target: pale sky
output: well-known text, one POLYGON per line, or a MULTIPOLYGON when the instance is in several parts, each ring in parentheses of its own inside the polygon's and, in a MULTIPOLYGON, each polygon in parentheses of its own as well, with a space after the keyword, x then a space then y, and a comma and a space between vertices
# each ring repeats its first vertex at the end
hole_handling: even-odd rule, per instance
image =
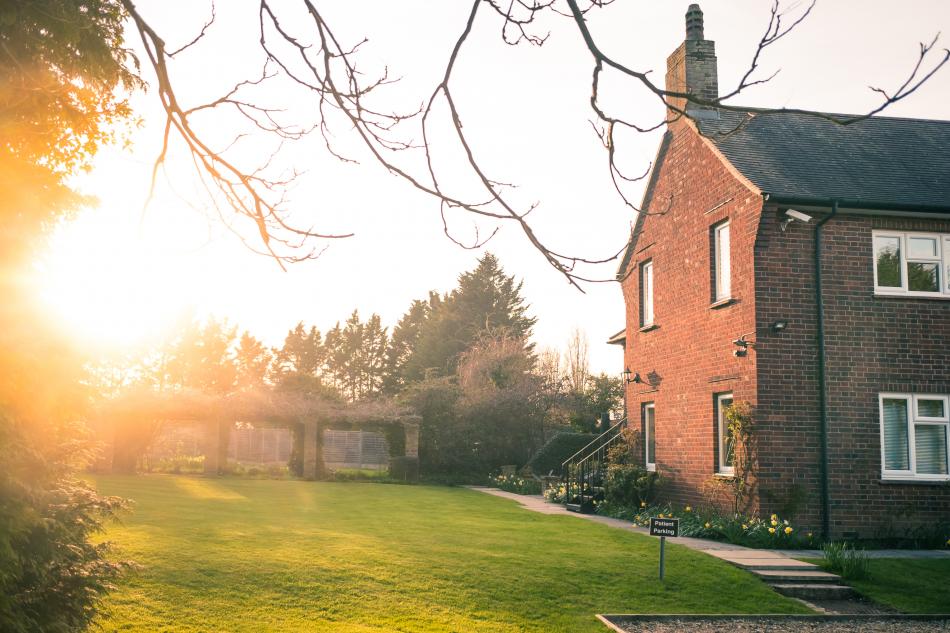
MULTIPOLYGON (((284 164, 306 171, 293 191, 292 216, 318 230, 354 231, 354 238, 332 242, 321 258, 282 270, 271 260, 251 253, 221 223, 200 195, 180 152, 173 152, 156 199, 143 216, 141 209, 164 122, 152 91, 133 100, 144 124, 133 135, 131 149, 104 150, 79 186, 101 199, 99 208, 81 214, 58 233, 43 260, 38 290, 77 338, 128 346, 161 333, 176 317, 191 311, 225 317, 275 346, 288 330, 299 320, 325 330, 357 308, 364 317, 375 311, 391 328, 414 299, 453 288, 458 274, 473 267, 481 251, 462 250, 443 235, 438 203, 391 176, 360 151, 344 126, 335 131, 341 146, 362 160, 361 165, 344 165, 327 156, 319 137, 286 150, 284 164)), ((504 45, 500 37, 501 20, 484 7, 453 75, 455 98, 478 157, 494 179, 517 184, 516 201, 541 204, 531 216, 536 233, 557 251, 600 258, 621 248, 634 218, 610 187, 604 151, 590 125, 591 58, 571 20, 548 18, 542 24, 552 34, 542 48, 504 45)), ((796 107, 848 113, 860 113, 879 103, 868 84, 892 90, 903 81, 917 58, 918 44, 944 31, 939 47, 950 47, 950 4, 944 0, 871 1, 819 0, 810 17, 791 35, 766 51, 760 63, 762 77, 781 69, 774 81, 741 94, 733 103, 766 107, 796 107)), ((378 98, 401 109, 420 104, 431 92, 468 14, 470 3, 427 0, 322 2, 338 35, 354 43, 366 35, 363 63, 368 70, 384 64, 403 81, 378 98)), ((623 300, 617 283, 587 285, 582 295, 543 260, 514 225, 504 225, 486 248, 498 255, 506 271, 524 281, 524 294, 538 320, 534 339, 540 347, 564 347, 573 327, 579 327, 589 335, 592 370, 620 373, 622 351, 603 342, 624 326, 623 300)), ((631 68, 653 69, 658 81, 665 73, 665 59, 684 39, 685 2, 620 2, 590 13, 590 27, 604 51, 631 68)), ((255 47, 255 2, 218 2, 218 20, 204 40, 173 68, 182 97, 218 96, 245 73, 255 73, 261 59, 255 47)), ((721 93, 732 89, 745 70, 766 25, 770 3, 760 0, 705 0, 705 35, 716 42, 721 93)), ((210 10, 201 2, 142 0, 138 8, 173 48, 195 37, 210 10)), ((950 119, 950 68, 945 68, 916 94, 886 111, 889 116, 950 119)), ((660 104, 640 89, 607 77, 603 97, 612 111, 650 125, 663 115, 660 104)), ((659 135, 628 135, 617 143, 621 161, 629 173, 642 173, 654 156, 659 135)), ((472 218, 457 215, 451 222, 460 238, 471 239, 472 218)), ((223 142, 229 120, 219 117, 204 124, 223 142)), ((269 96, 292 111, 301 104, 290 91, 269 96)), ((617 266, 613 262, 588 273, 609 279, 617 266)), ((265 141, 244 146, 249 154, 269 152, 265 141)), ((628 192, 639 203, 643 185, 635 185, 628 192)), ((493 225, 480 222, 483 236, 493 225)))

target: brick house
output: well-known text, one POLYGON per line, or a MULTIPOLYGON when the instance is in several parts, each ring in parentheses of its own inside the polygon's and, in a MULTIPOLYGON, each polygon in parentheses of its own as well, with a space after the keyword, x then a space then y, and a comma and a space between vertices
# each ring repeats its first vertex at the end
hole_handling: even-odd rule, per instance
MULTIPOLYGON (((834 536, 871 538, 898 534, 908 526, 950 521, 950 401, 950 122, 879 117, 844 126, 813 116, 696 109, 691 120, 670 122, 662 139, 631 240, 618 272, 626 305, 626 330, 610 341, 624 344, 628 419, 641 421, 647 465, 665 475, 669 497, 683 503, 697 502, 710 478, 731 476, 729 441, 721 410, 731 402, 747 401, 755 410, 758 467, 752 504, 758 511, 791 513, 798 525, 834 536)), ((718 95, 714 42, 703 39, 702 14, 694 4, 687 15, 687 40, 668 58, 667 86, 713 98, 718 95)))

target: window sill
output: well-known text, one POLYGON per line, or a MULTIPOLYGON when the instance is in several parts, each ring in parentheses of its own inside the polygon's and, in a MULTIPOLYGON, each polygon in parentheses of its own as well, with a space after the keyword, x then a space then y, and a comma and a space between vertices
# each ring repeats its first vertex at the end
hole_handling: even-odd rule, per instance
POLYGON ((639 328, 639 332, 646 332, 654 330, 659 328, 658 324, 653 323, 651 324, 645 325, 639 328))
POLYGON ((736 299, 732 297, 728 297, 723 299, 718 300, 710 304, 710 309, 718 309, 726 307, 737 303, 736 299))
POLYGON ((913 485, 936 486, 950 486, 950 479, 946 478, 938 479, 912 478, 896 478, 883 478, 878 481, 879 484, 884 485, 913 485))
POLYGON ((950 294, 942 293, 924 293, 902 292, 888 292, 879 290, 875 290, 874 295, 875 298, 891 299, 918 299, 944 301, 950 301, 950 294))
POLYGON ((728 473, 716 472, 713 476, 718 479, 730 480, 735 479, 735 473, 728 473))
POLYGON ((647 464, 646 467, 646 471, 651 472, 656 472, 656 465, 654 464, 647 464))

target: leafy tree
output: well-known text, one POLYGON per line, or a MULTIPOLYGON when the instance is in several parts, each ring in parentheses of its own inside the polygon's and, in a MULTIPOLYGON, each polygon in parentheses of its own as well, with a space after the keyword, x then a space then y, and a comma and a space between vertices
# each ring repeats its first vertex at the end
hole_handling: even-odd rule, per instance
POLYGON ((107 545, 91 543, 90 537, 120 508, 120 500, 100 496, 73 476, 76 470, 91 458, 80 427, 69 421, 81 419, 90 395, 80 382, 82 359, 49 328, 20 283, 28 263, 25 256, 35 251, 50 227, 86 200, 69 187, 69 178, 88 165, 98 148, 122 133, 130 113, 122 91, 141 85, 123 42, 125 11, 117 0, 8 0, 0 5, 0 237, 0 376, 0 549, 0 631, 69 631, 83 629, 95 616, 98 603, 123 566, 109 561, 107 545))
POLYGON ((0 215, 5 229, 0 233, 0 258, 19 257, 56 219, 86 201, 69 186, 68 177, 87 166, 100 146, 113 142, 123 131, 132 114, 123 93, 143 85, 137 74, 137 65, 123 42, 125 11, 119 0, 8 0, 0 6, 0 194, 0 215))
POLYGON ((203 324, 194 322, 182 332, 179 339, 173 346, 169 363, 173 382, 180 388, 193 388, 209 394, 226 395, 234 390, 237 378, 237 367, 235 363, 234 350, 236 338, 236 328, 229 326, 226 320, 220 321, 212 318, 203 324))

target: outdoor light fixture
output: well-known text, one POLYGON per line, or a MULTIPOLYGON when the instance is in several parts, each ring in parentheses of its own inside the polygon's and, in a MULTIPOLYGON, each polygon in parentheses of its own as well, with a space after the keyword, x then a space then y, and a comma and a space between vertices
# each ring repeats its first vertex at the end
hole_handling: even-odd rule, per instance
POLYGON ((790 223, 797 220, 807 224, 813 217, 794 209, 786 209, 784 213, 785 218, 781 224, 781 230, 784 232, 790 223))
POLYGON ((626 383, 629 384, 631 383, 640 384, 643 382, 640 376, 639 372, 635 373, 631 379, 631 371, 628 366, 624 371, 623 374, 626 383))
POLYGON ((782 331, 787 328, 788 324, 787 320, 778 320, 773 322, 770 327, 773 332, 777 333, 782 331))

